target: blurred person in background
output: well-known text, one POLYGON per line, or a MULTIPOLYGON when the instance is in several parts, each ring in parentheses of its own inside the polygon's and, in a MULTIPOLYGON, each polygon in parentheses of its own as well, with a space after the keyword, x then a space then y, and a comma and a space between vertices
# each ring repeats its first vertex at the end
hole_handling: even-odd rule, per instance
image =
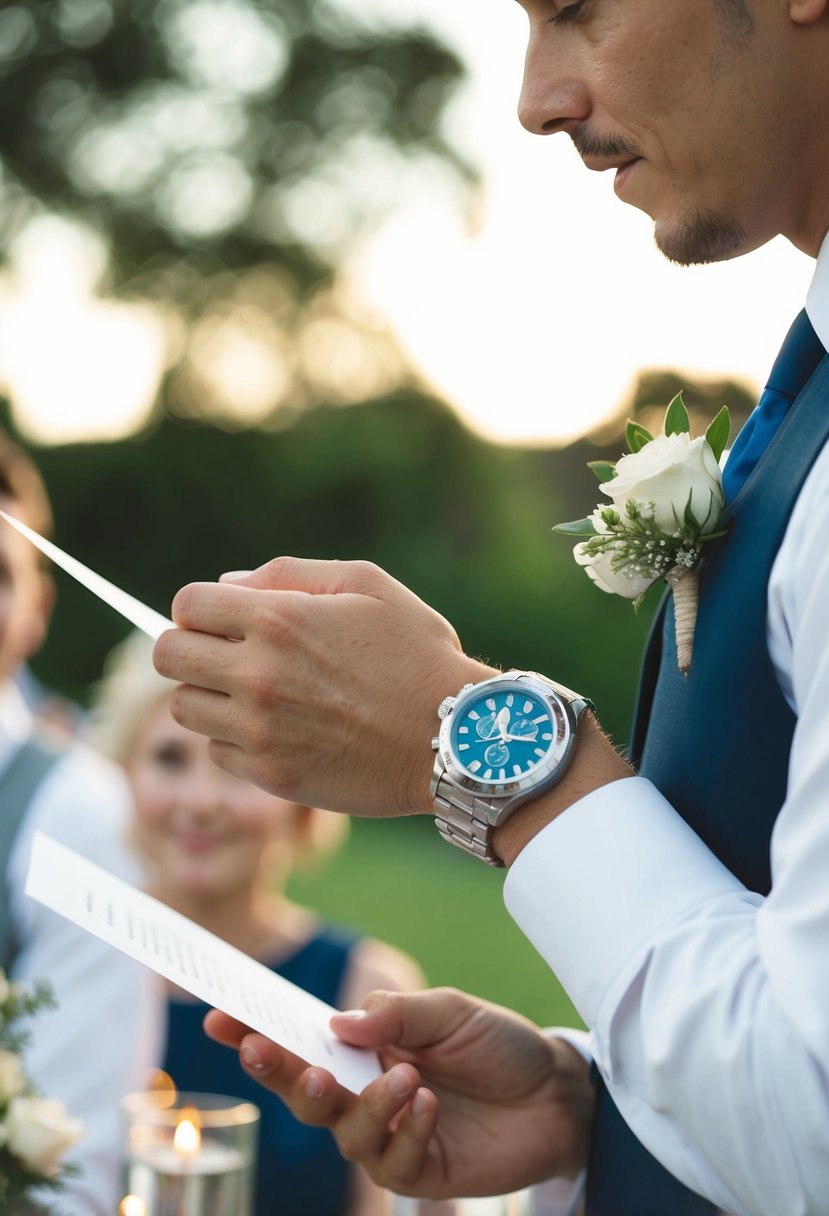
MULTIPOLYGON (((412 989, 422 984, 422 975, 412 959, 382 942, 358 936, 321 921, 313 912, 288 900, 284 888, 295 867, 319 860, 341 844, 348 828, 346 819, 281 799, 227 773, 211 762, 208 740, 179 726, 169 714, 172 685, 154 671, 151 640, 135 632, 111 652, 91 710, 89 738, 94 745, 123 766, 134 796, 133 842, 150 874, 150 892, 161 901, 332 1006, 350 1009, 374 989, 412 989)), ((167 1036, 163 1067, 180 1091, 223 1092, 255 1103, 261 1110, 256 1216, 380 1216, 389 1210, 390 1196, 370 1182, 365 1172, 343 1160, 329 1131, 310 1128, 296 1121, 280 1100, 262 1089, 239 1068, 236 1058, 204 1035, 202 1024, 208 1006, 172 986, 167 993, 167 1036)))
MULTIPOLYGON (((130 790, 119 768, 79 743, 37 727, 16 679, 22 665, 38 650, 45 636, 53 600, 53 584, 37 550, 6 523, 0 520, 0 861, 3 877, 0 901, 0 963, 12 979, 28 986, 37 979, 51 983, 57 1007, 41 1014, 24 1054, 25 1068, 42 1094, 62 1100, 71 1116, 83 1120, 85 1135, 68 1157, 79 1171, 63 1183, 60 1193, 42 1195, 42 1206, 65 1216, 112 1216, 118 1202, 122 1147, 118 1108, 123 1094, 141 1086, 158 1057, 161 1006, 156 980, 151 973, 23 894, 33 833, 42 831, 131 883, 141 881, 141 872, 125 839, 130 820, 130 790), (100 1031, 89 1040, 89 1009, 95 1009, 100 1031)), ((45 486, 32 460, 4 434, 0 434, 0 507, 45 535, 51 530, 51 512, 45 486)))

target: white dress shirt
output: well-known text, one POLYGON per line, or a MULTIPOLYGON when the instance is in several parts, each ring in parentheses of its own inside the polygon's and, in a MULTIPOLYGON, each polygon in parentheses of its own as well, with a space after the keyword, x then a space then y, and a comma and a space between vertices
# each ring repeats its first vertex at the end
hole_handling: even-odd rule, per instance
MULTIPOLYGON (((544 829, 521 853, 505 881, 505 901, 515 920, 554 970, 590 1030, 591 1051, 614 1099, 634 1133, 670 1172, 730 1214, 789 1216, 829 1212, 829 541, 829 444, 814 464, 795 505, 769 579, 767 644, 781 690, 797 716, 786 796, 770 841, 773 888, 766 899, 749 891, 719 862, 651 783, 638 777, 618 781, 581 799, 544 829)), ((807 300, 807 312, 823 345, 829 349, 829 241, 826 237, 807 300)))
MULTIPOLYGON (((161 996, 155 975, 23 894, 32 836, 39 829, 129 882, 141 881, 139 871, 126 846, 123 832, 130 816, 129 790, 119 770, 84 746, 76 743, 49 771, 34 796, 14 842, 7 869, 11 915, 20 949, 11 969, 11 977, 26 984, 41 977, 53 985, 58 1008, 37 1014, 30 1023, 31 1043, 25 1054, 25 1069, 43 1095, 63 1099, 70 1115, 85 1122, 85 1136, 65 1157, 81 1170, 57 1193, 45 1192, 37 1198, 63 1216, 114 1216, 121 1193, 122 1130, 118 1103, 125 1093, 144 1086, 152 1066, 157 1065, 161 1035, 161 996)), ((0 772, 4 770, 31 730, 32 720, 18 689, 10 683, 0 686, 0 772)))

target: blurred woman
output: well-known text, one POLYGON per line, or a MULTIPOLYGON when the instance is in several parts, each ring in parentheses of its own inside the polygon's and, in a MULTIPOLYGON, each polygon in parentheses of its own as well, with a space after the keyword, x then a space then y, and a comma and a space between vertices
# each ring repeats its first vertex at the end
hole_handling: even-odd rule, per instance
MULTIPOLYGON (((209 759, 208 740, 179 726, 168 712, 172 685, 153 670, 151 641, 135 633, 111 653, 92 711, 89 741, 122 764, 132 786, 135 807, 134 841, 150 875, 149 891, 160 900, 332 1006, 356 1008, 371 989, 408 989, 422 986, 422 976, 412 960, 384 943, 345 932, 285 898, 284 887, 295 865, 341 844, 348 827, 348 818, 287 802, 221 770, 209 759)), ((389 1210, 388 1196, 373 1185, 362 1171, 342 1160, 328 1131, 299 1125, 277 1099, 241 1072, 236 1055, 206 1038, 201 1026, 207 1006, 172 986, 168 993, 167 1046, 163 1067, 181 1091, 224 1093, 254 1102, 262 1111, 255 1216, 380 1216, 389 1210)))

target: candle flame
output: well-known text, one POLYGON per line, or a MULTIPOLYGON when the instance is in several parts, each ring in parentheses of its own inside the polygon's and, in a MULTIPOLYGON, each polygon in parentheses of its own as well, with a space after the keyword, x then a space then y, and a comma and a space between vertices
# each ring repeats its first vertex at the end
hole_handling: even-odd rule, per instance
POLYGON ((147 1209, 146 1205, 142 1199, 135 1195, 126 1195, 119 1205, 119 1216, 147 1216, 147 1209))
POLYGON ((199 1124, 198 1113, 194 1107, 184 1107, 175 1131, 173 1143, 175 1151, 183 1156, 192 1157, 200 1150, 201 1136, 199 1124))

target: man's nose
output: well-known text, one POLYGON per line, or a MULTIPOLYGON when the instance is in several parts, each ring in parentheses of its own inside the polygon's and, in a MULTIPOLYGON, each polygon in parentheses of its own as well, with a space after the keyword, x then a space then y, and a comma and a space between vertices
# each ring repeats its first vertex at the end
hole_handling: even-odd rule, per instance
POLYGON ((518 108, 519 121, 532 134, 544 135, 570 131, 586 121, 590 114, 591 104, 588 90, 580 79, 574 62, 562 52, 561 38, 556 38, 551 26, 546 26, 540 33, 531 35, 525 60, 523 81, 518 108))

